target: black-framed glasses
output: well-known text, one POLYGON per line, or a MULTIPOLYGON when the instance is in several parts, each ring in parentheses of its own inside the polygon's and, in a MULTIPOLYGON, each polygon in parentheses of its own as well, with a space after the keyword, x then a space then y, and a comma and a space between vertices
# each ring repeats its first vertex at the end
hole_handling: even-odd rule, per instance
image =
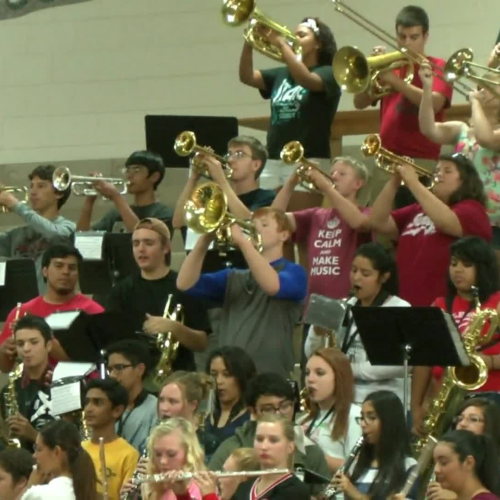
POLYGON ((378 417, 373 415, 361 415, 361 416, 354 417, 356 422, 359 426, 364 421, 365 423, 370 424, 374 422, 378 419, 378 417))
POLYGON ((468 416, 460 415, 456 416, 453 420, 454 424, 456 425, 461 422, 465 421, 470 423, 473 424, 482 423, 485 421, 482 417, 478 415, 473 414, 468 416))
POLYGON ((224 155, 224 159, 227 161, 233 160, 237 160, 241 159, 245 157, 249 157, 253 159, 254 159, 253 156, 243 151, 234 151, 236 152, 228 153, 224 155))
POLYGON ((262 405, 259 409, 259 413, 264 414, 273 414, 278 413, 285 414, 289 412, 293 408, 294 404, 292 401, 287 400, 283 401, 276 406, 271 404, 262 405))
POLYGON ((108 374, 111 375, 112 372, 120 373, 125 369, 129 367, 133 367, 135 365, 131 364, 117 364, 113 365, 108 365, 106 369, 108 374))

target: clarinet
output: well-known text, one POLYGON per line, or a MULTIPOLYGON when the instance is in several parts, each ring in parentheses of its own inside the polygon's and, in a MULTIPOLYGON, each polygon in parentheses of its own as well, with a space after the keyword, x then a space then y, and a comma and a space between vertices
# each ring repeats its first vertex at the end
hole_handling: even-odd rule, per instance
POLYGON ((141 497, 140 489, 142 484, 140 479, 143 475, 140 471, 139 465, 144 459, 148 459, 148 454, 146 447, 139 459, 138 464, 130 480, 133 486, 129 491, 125 492, 120 495, 120 500, 139 500, 141 497))
MULTIPOLYGON (((363 444, 365 439, 362 435, 357 441, 343 465, 338 469, 337 473, 343 473, 347 472, 357 457, 363 444)), ((338 489, 332 485, 330 485, 325 489, 324 495, 327 500, 333 499, 342 492, 338 489)))

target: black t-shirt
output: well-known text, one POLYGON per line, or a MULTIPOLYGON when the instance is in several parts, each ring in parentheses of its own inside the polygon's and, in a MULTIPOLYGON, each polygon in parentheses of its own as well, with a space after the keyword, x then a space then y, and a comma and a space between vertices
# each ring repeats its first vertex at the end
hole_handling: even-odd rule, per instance
MULTIPOLYGON (((172 305, 182 304, 185 326, 197 330, 205 331, 208 335, 211 330, 204 304, 198 299, 190 297, 177 289, 176 285, 177 273, 171 270, 164 278, 153 280, 147 280, 138 275, 129 276, 120 282, 111 290, 106 301, 106 310, 124 312, 134 323, 136 330, 141 331, 146 313, 155 316, 163 316, 165 307, 169 294, 173 294, 172 305)), ((196 368, 192 351, 180 344, 177 357, 173 364, 173 370, 183 370, 194 371, 196 368)))
MULTIPOLYGON (((278 484, 273 488, 265 493, 265 500, 310 500, 311 497, 309 488, 293 474, 288 479, 278 484)), ((256 480, 249 480, 240 484, 232 498, 232 500, 248 500, 251 496, 252 487, 256 480)))
POLYGON ((276 196, 276 192, 274 190, 258 188, 249 192, 239 195, 238 197, 243 204, 252 212, 262 207, 266 207, 270 206, 273 202, 276 196))
POLYGON ((324 82, 324 90, 320 92, 315 92, 301 86, 294 81, 287 66, 261 71, 266 88, 259 93, 266 99, 271 99, 271 122, 267 135, 267 146, 270 158, 279 160, 282 147, 290 141, 299 140, 304 148, 304 157, 315 158, 330 158, 330 139, 332 122, 336 113, 341 95, 341 90, 334 78, 331 66, 324 65, 311 68, 311 72, 319 75, 324 82))
MULTIPOLYGON (((172 224, 173 212, 172 208, 160 202, 155 202, 151 204, 143 206, 137 206, 131 205, 130 207, 136 216, 141 220, 149 217, 158 219, 164 222, 168 227, 172 237, 173 235, 173 228, 172 224)), ((92 229, 97 231, 116 232, 128 232, 117 209, 113 208, 99 221, 92 226, 92 229)))

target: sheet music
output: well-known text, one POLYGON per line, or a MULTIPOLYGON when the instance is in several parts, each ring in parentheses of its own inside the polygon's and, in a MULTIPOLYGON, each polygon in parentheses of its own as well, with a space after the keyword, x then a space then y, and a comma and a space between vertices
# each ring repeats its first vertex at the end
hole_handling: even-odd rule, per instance
POLYGON ((7 262, 5 261, 0 261, 0 286, 5 286, 6 272, 6 266, 7 262))
POLYGON ((81 408, 81 381, 76 381, 71 383, 57 386, 51 388, 52 411, 54 415, 59 415, 82 409, 81 408))
POLYGON ((346 314, 347 308, 345 301, 333 299, 317 294, 311 294, 306 315, 303 321, 306 324, 310 324, 332 330, 339 331, 343 323, 346 314))
POLYGON ((100 234, 92 233, 79 233, 77 232, 75 236, 75 246, 80 252, 85 260, 102 260, 102 253, 104 238, 104 233, 100 234))
POLYGON ((85 362, 59 362, 54 370, 53 377, 53 381, 61 380, 67 377, 77 377, 82 378, 94 370, 97 366, 93 363, 85 362))
POLYGON ((66 311, 54 313, 44 319, 50 327, 54 330, 65 330, 69 329, 72 324, 76 319, 80 315, 81 311, 66 311))
MULTIPOLYGON (((202 235, 202 234, 197 233, 192 230, 188 228, 186 233, 186 237, 185 250, 188 251, 193 250, 194 247, 197 242, 202 235)), ((216 242, 212 241, 209 247, 209 250, 213 250, 215 248, 214 243, 216 242)))
POLYGON ((457 327, 450 314, 442 310, 443 315, 454 344, 456 351, 463 366, 470 366, 470 359, 466 352, 462 337, 457 327))

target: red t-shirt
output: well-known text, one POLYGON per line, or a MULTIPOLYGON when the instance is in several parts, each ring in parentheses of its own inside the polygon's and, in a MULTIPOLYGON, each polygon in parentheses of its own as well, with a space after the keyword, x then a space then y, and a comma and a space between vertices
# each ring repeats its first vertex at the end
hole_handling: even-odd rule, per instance
MULTIPOLYGON (((462 336, 468 327, 475 311, 475 306, 471 307, 471 303, 457 295, 453 302, 451 312, 455 322, 462 336)), ((500 370, 489 370, 487 382, 475 392, 496 391, 500 391, 500 370)), ((500 301, 500 292, 495 292, 481 305, 481 309, 491 309, 496 310, 500 301)), ((483 355, 495 355, 500 354, 500 335, 496 334, 491 342, 496 341, 496 343, 480 351, 483 355)), ((433 367, 433 375, 435 379, 439 381, 443 377, 444 367, 433 367)), ((446 301, 444 297, 438 297, 433 305, 445 311, 447 310, 446 305, 446 301)), ((487 335, 491 322, 487 322, 483 329, 483 335, 487 335)))
MULTIPOLYGON (((437 230, 433 222, 423 211, 419 204, 413 204, 403 208, 393 211, 392 216, 397 226, 399 234, 397 253, 397 260, 399 276, 399 296, 414 306, 430 306, 436 298, 446 294, 446 285, 450 255, 449 247, 457 238, 437 230)), ((475 200, 465 200, 450 207, 457 216, 461 224, 464 236, 479 236, 490 242, 492 236, 492 231, 485 207, 475 200)))
MULTIPOLYGON (((437 159, 440 152, 440 145, 430 141, 420 132, 418 119, 419 107, 414 104, 401 93, 396 92, 382 98, 380 110, 381 119, 380 132, 383 147, 399 155, 404 155, 414 158, 437 159)), ((453 88, 438 78, 434 76, 432 90, 443 95, 446 99, 445 106, 435 115, 436 122, 443 122, 444 109, 450 106, 453 88)), ((421 89, 423 86, 418 72, 419 66, 415 65, 412 85, 421 89)), ((430 62, 440 68, 444 68, 445 60, 430 57, 426 57, 430 62)), ((399 77, 404 79, 407 67, 395 70, 399 77)))
MULTIPOLYGON (((347 222, 343 220, 335 208, 319 208, 315 207, 299 211, 293 213, 296 223, 296 231, 293 238, 296 243, 303 243, 307 245, 308 265, 309 271, 307 302, 311 293, 319 294, 335 299, 345 298, 348 294, 350 289, 350 272, 353 256, 358 246, 371 240, 371 234, 358 232, 350 227, 347 222)), ((362 212, 367 213, 370 209, 364 208, 362 212)))
MULTIPOLYGON (((44 300, 43 296, 39 296, 26 303, 22 304, 19 317, 21 318, 27 313, 45 318, 55 312, 80 310, 90 314, 96 314, 104 312, 104 309, 96 302, 82 294, 78 294, 64 304, 52 304, 48 303, 44 300)), ((12 333, 10 324, 15 318, 17 308, 14 308, 9 314, 4 325, 0 338, 0 346, 12 333)))

